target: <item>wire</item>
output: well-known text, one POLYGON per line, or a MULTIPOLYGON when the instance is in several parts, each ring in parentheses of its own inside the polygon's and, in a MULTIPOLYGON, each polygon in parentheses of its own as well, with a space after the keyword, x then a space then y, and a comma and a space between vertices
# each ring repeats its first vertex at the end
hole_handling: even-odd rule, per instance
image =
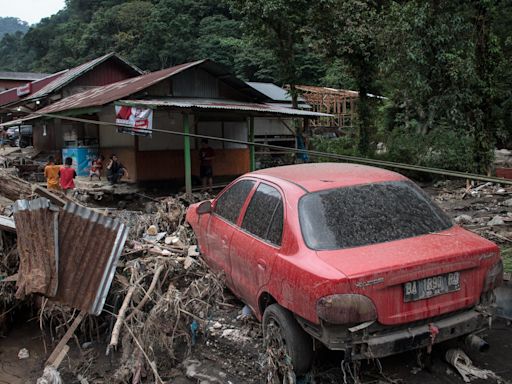
MULTIPOLYGON (((407 164, 347 155, 342 155, 312 150, 293 148, 234 139, 222 138, 213 136, 175 131, 152 128, 150 131, 178 136, 185 136, 223 142, 281 150, 301 154, 308 154, 309 156, 326 158, 364 164, 373 165, 389 168, 402 169, 426 173, 480 181, 512 185, 512 180, 495 177, 449 170, 407 164)), ((64 116, 50 113, 30 112, 31 115, 80 122, 102 126, 106 126, 127 129, 133 128, 124 125, 97 120, 92 120, 68 116, 64 116)), ((12 108, 12 111, 19 111, 12 108)))

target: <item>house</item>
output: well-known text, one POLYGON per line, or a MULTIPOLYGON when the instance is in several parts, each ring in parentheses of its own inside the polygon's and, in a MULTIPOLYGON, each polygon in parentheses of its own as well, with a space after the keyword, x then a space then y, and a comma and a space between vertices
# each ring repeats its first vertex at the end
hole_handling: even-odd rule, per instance
MULTIPOLYGON (((300 145, 301 135, 297 131, 296 123, 293 118, 272 117, 258 117, 254 119, 255 142, 267 144, 271 144, 283 147, 297 148, 298 140, 300 145)), ((288 91, 272 83, 258 82, 247 82, 251 87, 265 95, 268 99, 268 102, 275 106, 292 108, 292 99, 288 91)), ((289 151, 274 149, 268 150, 263 148, 256 151, 256 157, 258 165, 265 166, 286 164, 294 160, 289 151)), ((305 102, 304 98, 298 97, 298 108, 302 110, 312 110, 311 106, 305 102)), ((302 121, 299 127, 299 131, 302 127, 302 121)))
POLYGON ((21 72, 0 71, 0 91, 18 87, 39 79, 43 78, 48 76, 48 74, 41 73, 37 73, 21 72))
POLYGON ((115 53, 110 53, 70 69, 61 71, 32 81, 11 89, 0 92, 0 121, 8 122, 26 114, 17 109, 35 111, 73 94, 89 89, 140 75, 142 71, 115 53))
POLYGON ((210 136, 210 146, 215 149, 214 172, 216 177, 230 177, 242 174, 255 168, 254 146, 248 146, 245 142, 254 140, 254 118, 299 118, 304 119, 327 115, 308 111, 293 109, 267 103, 269 98, 233 75, 222 66, 209 60, 199 60, 87 90, 62 99, 43 108, 19 121, 34 121, 34 146, 43 151, 60 150, 91 149, 107 156, 114 152, 129 170, 131 181, 142 182, 185 179, 186 190, 191 192, 191 175, 199 173, 199 158, 198 151, 201 139, 190 135, 210 136), (217 138, 231 141, 214 140, 217 138))

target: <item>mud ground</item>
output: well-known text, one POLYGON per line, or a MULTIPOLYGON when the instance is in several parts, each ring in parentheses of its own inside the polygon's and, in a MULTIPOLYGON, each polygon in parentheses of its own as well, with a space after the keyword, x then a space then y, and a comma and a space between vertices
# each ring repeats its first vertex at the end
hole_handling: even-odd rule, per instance
MULTIPOLYGON (((263 367, 263 346, 259 324, 254 321, 244 321, 238 318, 244 306, 227 292, 229 299, 226 305, 212 316, 209 332, 199 336, 188 360, 181 366, 167 372, 163 379, 170 383, 185 384, 202 383, 266 383, 263 367)), ((44 362, 52 348, 45 349, 37 317, 15 325, 6 338, 0 339, 0 383, 19 384, 34 383, 42 371, 44 362), (21 348, 28 348, 30 357, 20 361, 17 355, 21 348)), ((462 379, 443 359, 447 345, 435 345, 432 356, 432 367, 419 370, 415 353, 407 353, 379 360, 380 366, 364 364, 361 368, 361 383, 432 383, 436 384, 451 383, 463 383, 462 379)), ((510 222, 502 228, 488 229, 485 223, 496 214, 504 214, 500 202, 512 195, 497 195, 491 192, 460 199, 460 194, 463 189, 462 183, 428 185, 425 189, 454 219, 464 213, 471 216, 474 222, 467 224, 478 229, 483 235, 510 231, 510 222)), ((117 355, 105 357, 105 345, 93 340, 89 344, 86 339, 69 343, 71 348, 68 358, 60 365, 64 383, 80 383, 77 372, 84 374, 88 381, 81 383, 112 383, 110 376, 117 367, 116 363, 117 355)), ((491 370, 508 382, 512 382, 512 327, 503 320, 498 320, 488 334, 487 339, 491 346, 489 351, 482 354, 470 355, 477 367, 491 370)), ((311 377, 302 379, 301 383, 344 383, 344 376, 340 366, 342 355, 324 350, 319 352, 311 377)), ((511 244, 501 240, 502 249, 509 249, 511 244)), ((148 371, 143 382, 151 382, 151 375, 148 371)), ((474 383, 495 382, 475 379, 474 383)))

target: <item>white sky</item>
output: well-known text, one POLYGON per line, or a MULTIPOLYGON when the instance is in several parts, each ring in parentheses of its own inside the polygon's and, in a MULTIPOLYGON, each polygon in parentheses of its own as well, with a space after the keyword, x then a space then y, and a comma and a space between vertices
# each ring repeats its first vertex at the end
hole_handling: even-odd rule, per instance
POLYGON ((30 25, 38 22, 43 18, 55 14, 65 6, 65 0, 0 0, 0 16, 5 17, 9 16, 16 17, 28 22, 30 25))

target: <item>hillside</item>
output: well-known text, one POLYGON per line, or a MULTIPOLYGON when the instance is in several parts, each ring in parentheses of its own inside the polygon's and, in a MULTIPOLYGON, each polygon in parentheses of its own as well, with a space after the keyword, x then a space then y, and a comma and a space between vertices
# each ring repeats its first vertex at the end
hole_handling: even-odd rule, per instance
POLYGON ((18 18, 12 17, 0 17, 0 37, 8 33, 13 33, 20 32, 24 33, 28 31, 29 27, 27 22, 23 21, 18 18))

